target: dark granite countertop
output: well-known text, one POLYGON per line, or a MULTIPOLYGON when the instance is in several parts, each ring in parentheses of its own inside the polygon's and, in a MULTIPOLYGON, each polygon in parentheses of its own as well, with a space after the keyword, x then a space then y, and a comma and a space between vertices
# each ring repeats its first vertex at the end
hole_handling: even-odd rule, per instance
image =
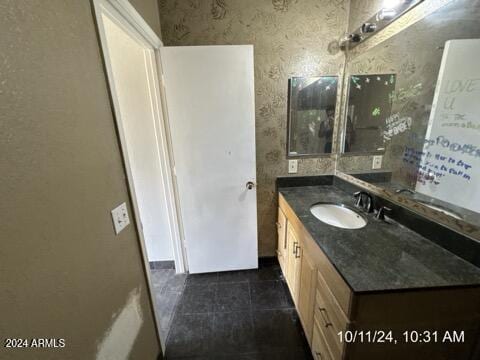
POLYGON ((331 202, 353 205, 353 195, 331 185, 315 186, 287 187, 278 189, 308 231, 353 291, 360 292, 458 286, 480 285, 480 269, 411 230, 390 219, 385 222, 375 219, 373 214, 364 214, 368 221, 364 228, 355 230, 337 228, 322 222, 313 216, 309 210, 312 205, 319 202, 331 202))

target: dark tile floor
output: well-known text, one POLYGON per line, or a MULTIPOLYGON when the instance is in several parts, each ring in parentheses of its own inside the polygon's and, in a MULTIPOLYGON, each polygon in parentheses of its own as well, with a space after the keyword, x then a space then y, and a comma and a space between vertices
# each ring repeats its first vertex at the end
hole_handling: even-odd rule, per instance
POLYGON ((308 345, 303 333, 298 317, 280 271, 278 264, 265 264, 256 270, 194 275, 187 276, 184 290, 176 308, 166 344, 166 359, 212 359, 245 360, 264 359, 275 360, 312 359, 308 345))

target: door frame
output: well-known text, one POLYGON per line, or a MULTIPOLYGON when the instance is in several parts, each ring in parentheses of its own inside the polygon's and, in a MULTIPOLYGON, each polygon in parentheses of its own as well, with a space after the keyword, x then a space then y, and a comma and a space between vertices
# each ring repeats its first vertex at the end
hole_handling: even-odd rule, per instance
MULTIPOLYGON (((163 44, 160 39, 130 3, 126 0, 92 0, 97 29, 101 47, 101 52, 107 77, 107 85, 110 93, 116 126, 126 173, 129 192, 133 210, 133 215, 140 244, 140 248, 154 314, 157 315, 152 290, 153 289, 150 274, 150 268, 146 250, 145 239, 141 222, 137 197, 133 184, 133 176, 130 164, 126 139, 122 118, 119 109, 119 101, 116 91, 114 77, 107 47, 107 42, 102 15, 106 15, 136 40, 153 50, 154 54, 151 69, 153 73, 149 74, 149 78, 159 80, 149 84, 152 93, 157 143, 157 154, 165 186, 164 190, 166 195, 167 203, 167 209, 176 273, 184 273, 188 271, 185 250, 183 244, 183 232, 180 209, 178 203, 178 192, 176 183, 173 154, 171 144, 169 125, 160 55, 163 44)), ((154 320, 158 331, 159 327, 156 315, 154 320)))

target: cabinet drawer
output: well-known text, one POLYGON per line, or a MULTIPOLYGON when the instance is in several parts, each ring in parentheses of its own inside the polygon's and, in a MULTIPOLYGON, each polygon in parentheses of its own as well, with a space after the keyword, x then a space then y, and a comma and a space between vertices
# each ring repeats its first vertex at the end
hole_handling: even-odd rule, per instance
POLYGON ((315 319, 324 333, 327 342, 332 352, 335 356, 335 358, 341 358, 343 347, 337 332, 344 331, 349 328, 349 324, 348 320, 344 314, 320 273, 318 273, 317 282, 316 302, 315 307, 315 319))
POLYGON ((330 351, 326 342, 323 334, 318 324, 315 322, 313 331, 312 344, 311 348, 313 357, 314 360, 333 360, 330 351))
POLYGON ((327 258, 322 252, 318 259, 318 266, 319 274, 321 274, 323 282, 327 285, 344 314, 349 315, 350 313, 350 307, 352 296, 352 291, 332 265, 327 258))
POLYGON ((320 271, 317 271, 317 302, 320 298, 324 306, 331 315, 333 323, 339 330, 339 331, 347 327, 349 320, 342 308, 339 304, 334 294, 330 288, 327 284, 320 271))

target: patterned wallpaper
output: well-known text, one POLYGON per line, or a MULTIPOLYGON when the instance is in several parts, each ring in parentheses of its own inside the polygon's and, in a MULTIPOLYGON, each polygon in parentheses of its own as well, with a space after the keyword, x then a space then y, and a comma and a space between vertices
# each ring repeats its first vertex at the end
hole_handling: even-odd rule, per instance
MULTIPOLYGON (((344 60, 344 55, 335 45, 335 41, 345 34, 347 23, 347 2, 343 0, 159 0, 163 41, 166 46, 203 45, 254 44, 256 107, 257 200, 259 235, 259 256, 275 255, 276 245, 276 216, 277 198, 275 192, 275 177, 287 175, 286 145, 287 107, 287 79, 294 76, 342 75, 344 60)), ((336 159, 332 156, 299 160, 298 175, 333 174, 336 159)))

